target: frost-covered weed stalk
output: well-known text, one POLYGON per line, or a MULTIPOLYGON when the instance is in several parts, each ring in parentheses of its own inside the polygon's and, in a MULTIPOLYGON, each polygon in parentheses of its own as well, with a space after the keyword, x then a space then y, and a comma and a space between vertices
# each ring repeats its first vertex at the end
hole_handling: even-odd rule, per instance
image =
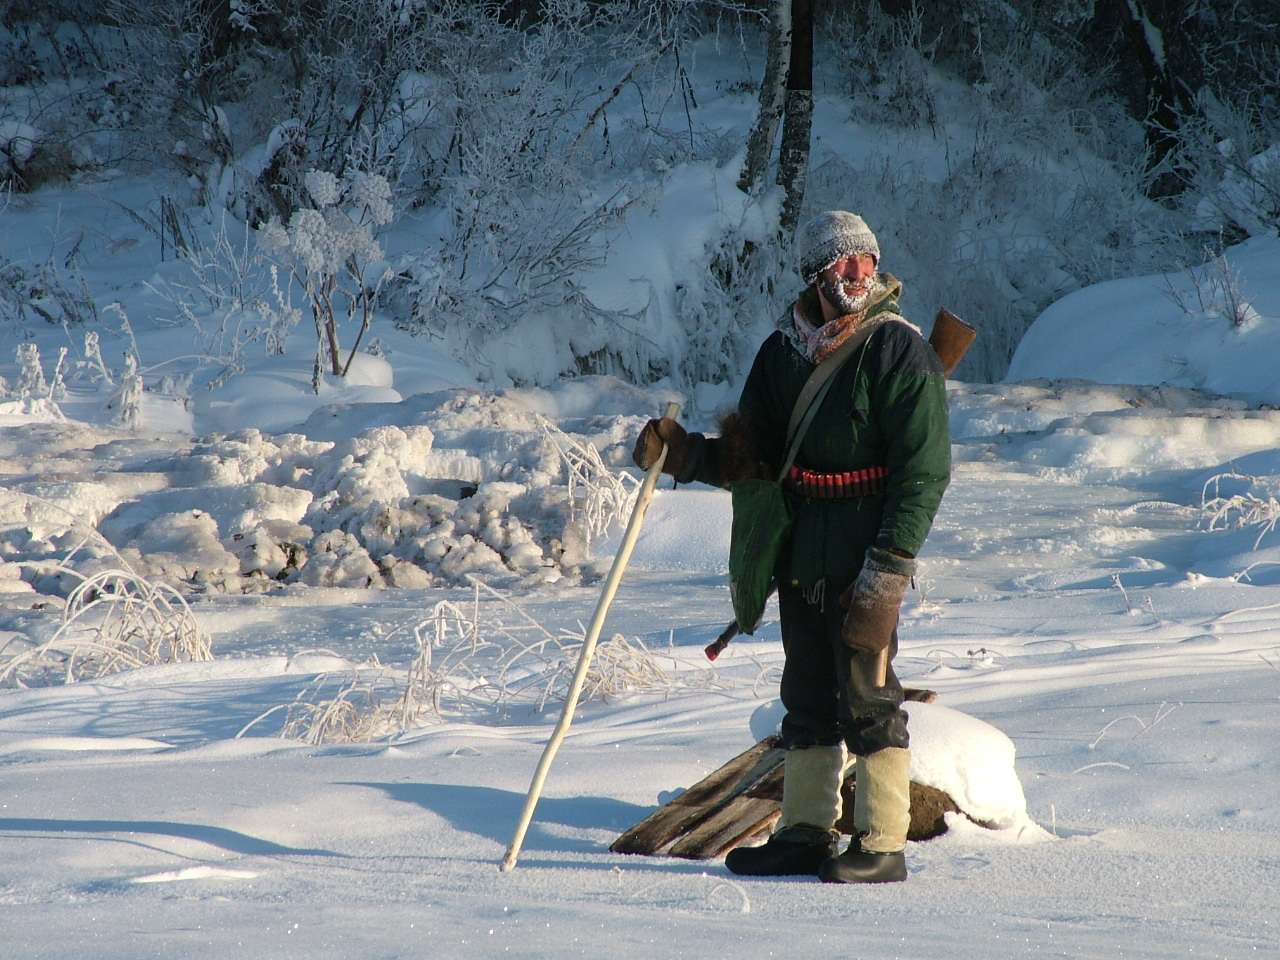
POLYGON ((1259 320, 1259 315, 1243 294, 1240 276, 1228 260, 1226 253, 1222 249, 1204 248, 1205 262, 1199 265, 1189 265, 1184 272, 1189 279, 1189 288, 1182 286, 1173 275, 1165 274, 1166 293, 1184 315, 1192 319, 1226 323, 1237 329, 1246 327, 1259 320))
POLYGON ((25 649, 12 649, 13 642, 0 650, 0 685, 34 686, 96 679, 113 673, 156 664, 212 660, 212 644, 180 593, 167 583, 151 581, 127 569, 111 569, 81 579, 68 598, 59 628, 49 640, 25 649))
POLYGON ((567 474, 570 520, 581 525, 588 549, 593 540, 605 534, 631 512, 639 492, 640 481, 627 472, 615 473, 606 466, 594 445, 571 437, 543 418, 540 426, 563 460, 567 474))
POLYGON ((296 208, 286 226, 274 217, 260 229, 262 244, 306 291, 317 333, 317 378, 321 356, 333 376, 345 376, 360 343, 371 324, 382 286, 390 275, 374 230, 391 222, 394 216, 390 184, 383 175, 355 169, 340 178, 329 171, 309 170, 305 177, 306 192, 312 205, 296 208), (340 318, 348 324, 359 321, 350 350, 343 351, 339 330, 340 318))

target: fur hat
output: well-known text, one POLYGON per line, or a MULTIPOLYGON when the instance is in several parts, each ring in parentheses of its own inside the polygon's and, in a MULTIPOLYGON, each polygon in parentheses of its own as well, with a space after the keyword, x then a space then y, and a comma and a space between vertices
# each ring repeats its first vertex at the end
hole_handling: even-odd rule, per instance
POLYGON ((837 260, 861 254, 870 254, 879 264, 880 252, 876 236, 860 216, 844 211, 834 210, 820 213, 802 226, 797 235, 797 243, 800 273, 806 284, 812 284, 823 270, 837 260))

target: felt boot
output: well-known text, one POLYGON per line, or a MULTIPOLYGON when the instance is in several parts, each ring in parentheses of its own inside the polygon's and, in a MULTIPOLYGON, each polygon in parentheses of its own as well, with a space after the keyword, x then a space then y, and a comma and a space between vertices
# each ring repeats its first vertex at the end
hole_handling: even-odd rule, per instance
POLYGON ((724 863, 731 872, 742 875, 816 875, 820 866, 836 854, 838 835, 833 828, 841 813, 840 785, 843 777, 845 757, 843 744, 788 750, 784 763, 784 794, 779 828, 764 846, 740 847, 729 852, 724 863))
POLYGON ((856 759, 855 775, 856 779, 854 818, 857 833, 846 852, 823 862, 818 874, 824 882, 851 883, 897 882, 907 879, 904 851, 910 819, 909 806, 910 758, 908 749, 885 748, 856 759))

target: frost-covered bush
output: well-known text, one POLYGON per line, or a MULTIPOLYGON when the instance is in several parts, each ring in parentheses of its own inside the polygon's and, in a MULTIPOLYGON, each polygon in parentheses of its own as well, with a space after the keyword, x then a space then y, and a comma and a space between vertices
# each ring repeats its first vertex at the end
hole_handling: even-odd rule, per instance
POLYGON ((83 29, 77 38, 47 20, 33 23, 18 15, 6 15, 0 23, 0 189, 10 192, 32 192, 45 185, 70 179, 78 172, 119 153, 105 149, 112 138, 101 121, 113 114, 112 97, 94 75, 94 31, 83 29))
POLYGON ((554 0, 539 5, 536 25, 522 29, 494 8, 457 4, 459 29, 434 34, 425 67, 412 80, 414 89, 437 105, 440 121, 422 147, 432 169, 430 200, 443 214, 443 232, 437 245, 403 263, 397 293, 403 306, 402 326, 445 340, 480 377, 492 383, 550 382, 562 374, 607 373, 644 383, 670 374, 679 358, 653 346, 654 302, 667 291, 647 289, 641 281, 626 303, 607 303, 590 289, 586 277, 603 265, 609 246, 630 210, 648 201, 641 171, 619 175, 646 154, 665 167, 664 152, 683 160, 703 149, 703 135, 681 138, 655 121, 643 131, 609 121, 609 106, 625 94, 631 112, 648 96, 666 103, 685 74, 674 57, 677 38, 690 29, 695 3, 584 2, 554 0))
POLYGON ((390 275, 374 230, 390 223, 394 215, 390 185, 383 175, 354 170, 341 177, 327 171, 313 169, 305 175, 308 203, 294 210, 286 225, 274 218, 261 227, 260 236, 264 247, 306 292, 317 336, 317 368, 322 355, 330 374, 345 377, 359 344, 370 327, 383 283, 390 275), (340 325, 358 324, 351 347, 345 351, 341 344, 340 325))
POLYGON ((11 261, 0 256, 0 325, 24 326, 37 320, 60 326, 98 321, 97 306, 85 280, 73 262, 50 259, 42 263, 11 261))
MULTIPOLYGON (((1230 239, 1280 233, 1280 117, 1262 101, 1251 102, 1238 94, 1224 99, 1204 90, 1198 99, 1199 113, 1182 118, 1177 132, 1182 163, 1190 182, 1187 200, 1194 205, 1194 225, 1210 234, 1225 234, 1230 239)), ((1275 69, 1280 76, 1280 52, 1275 69)))
POLYGON ((213 383, 243 370, 246 350, 256 343, 269 355, 283 355, 289 335, 302 318, 302 312, 293 302, 293 286, 288 280, 282 285, 278 265, 266 262, 257 244, 255 231, 247 224, 230 221, 226 209, 215 214, 216 227, 188 230, 178 258, 163 275, 145 285, 170 306, 173 321, 192 328, 197 356, 220 370, 214 375, 213 383))
POLYGON ((1175 282, 1166 274, 1167 293, 1170 298, 1187 317, 1213 323, 1225 323, 1233 328, 1240 329, 1250 326, 1260 320, 1260 315, 1245 297, 1240 276, 1228 260, 1224 250, 1206 246, 1204 250, 1204 263, 1186 266, 1185 275, 1190 282, 1187 286, 1175 282))

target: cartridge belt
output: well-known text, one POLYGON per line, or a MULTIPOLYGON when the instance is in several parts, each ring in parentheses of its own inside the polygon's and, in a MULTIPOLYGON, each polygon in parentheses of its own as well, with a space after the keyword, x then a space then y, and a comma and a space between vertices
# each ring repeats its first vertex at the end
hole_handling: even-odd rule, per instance
POLYGON ((792 466, 784 486, 791 492, 808 498, 825 500, 849 499, 885 493, 889 471, 885 466, 874 466, 851 471, 835 472, 820 472, 792 466))

